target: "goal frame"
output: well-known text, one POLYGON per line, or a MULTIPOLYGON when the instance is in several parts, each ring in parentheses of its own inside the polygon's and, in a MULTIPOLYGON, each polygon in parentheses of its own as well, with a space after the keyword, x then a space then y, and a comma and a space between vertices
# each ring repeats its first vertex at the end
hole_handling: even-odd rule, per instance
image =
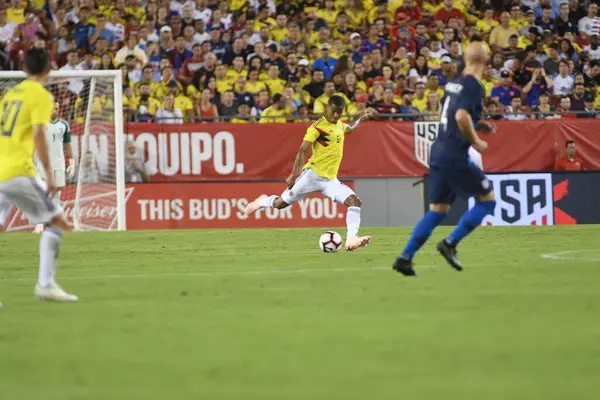
MULTIPOLYGON (((117 202, 117 230, 122 231, 126 230, 125 186, 125 173, 124 169, 125 155, 125 141, 123 115, 123 105, 122 74, 120 70, 92 70, 86 71, 82 70, 64 71, 50 71, 49 78, 112 78, 113 80, 114 127, 115 143, 115 155, 116 159, 115 174, 117 202)), ((4 78, 11 79, 24 79, 28 76, 22 71, 0 71, 0 79, 4 78)), ((77 186, 80 187, 80 182, 77 182, 77 186)), ((87 117, 85 123, 89 124, 87 117)), ((80 156, 80 163, 82 154, 80 156)))

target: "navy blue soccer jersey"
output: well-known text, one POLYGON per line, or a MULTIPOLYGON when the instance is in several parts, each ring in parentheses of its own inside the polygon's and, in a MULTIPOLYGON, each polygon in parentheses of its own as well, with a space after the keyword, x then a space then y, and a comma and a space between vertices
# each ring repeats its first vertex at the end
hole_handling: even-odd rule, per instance
POLYGON ((430 166, 461 169, 468 167, 468 150, 471 144, 458 127, 455 116, 458 109, 464 109, 470 114, 474 123, 480 120, 483 109, 483 101, 485 90, 479 81, 471 75, 464 75, 447 84, 445 88, 445 93, 442 103, 442 108, 437 138, 431 147, 430 158, 430 166))

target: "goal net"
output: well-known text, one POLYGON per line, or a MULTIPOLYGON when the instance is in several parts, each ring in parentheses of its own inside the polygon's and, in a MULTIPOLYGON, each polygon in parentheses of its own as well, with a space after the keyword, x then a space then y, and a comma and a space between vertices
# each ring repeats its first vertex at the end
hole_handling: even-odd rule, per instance
MULTIPOLYGON (((57 187, 65 183, 59 194, 68 221, 77 231, 102 230, 126 230, 125 213, 126 192, 124 183, 125 139, 123 131, 122 82, 120 70, 112 71, 52 71, 46 87, 52 93, 57 104, 57 118, 52 121, 47 130, 47 136, 57 187), (63 142, 67 128, 70 133, 70 145, 75 166, 72 172, 68 167, 69 157, 69 145, 63 142), (64 152, 64 169, 56 166, 63 163, 60 159, 64 152)), ((26 231, 35 229, 20 212, 14 207, 6 222, 6 231, 26 231)), ((0 95, 4 95, 7 90, 25 79, 25 73, 17 71, 0 71, 0 95)), ((40 171, 40 177, 44 180, 44 174, 40 171)))

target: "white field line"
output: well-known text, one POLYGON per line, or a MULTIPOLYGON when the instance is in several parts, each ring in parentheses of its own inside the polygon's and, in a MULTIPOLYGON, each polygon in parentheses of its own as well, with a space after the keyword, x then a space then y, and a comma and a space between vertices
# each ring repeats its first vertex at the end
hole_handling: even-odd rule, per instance
MULTIPOLYGON (((387 267, 345 268, 331 268, 327 269, 317 268, 295 269, 271 269, 257 270, 235 271, 216 271, 182 272, 158 273, 136 274, 105 274, 77 276, 59 276, 58 280, 99 280, 122 279, 153 278, 178 277, 189 277, 202 276, 206 277, 227 276, 250 276, 273 275, 302 274, 325 273, 362 272, 368 272, 386 270, 392 270, 391 265, 387 267)), ((14 277, 0 278, 0 283, 5 282, 26 281, 35 280, 34 276, 29 277, 14 277)))
POLYGON ((541 258, 553 260, 564 260, 579 261, 600 262, 600 257, 580 257, 576 255, 583 253, 595 253, 600 255, 600 248, 597 249, 592 249, 572 250, 541 254, 541 258))

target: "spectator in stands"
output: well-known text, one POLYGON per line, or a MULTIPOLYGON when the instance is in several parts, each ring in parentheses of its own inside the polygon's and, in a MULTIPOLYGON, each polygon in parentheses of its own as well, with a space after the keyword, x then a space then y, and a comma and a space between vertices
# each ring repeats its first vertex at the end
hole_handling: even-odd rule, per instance
POLYGON ((570 110, 573 111, 584 111, 585 109, 584 99, 585 93, 585 86, 581 83, 575 85, 572 93, 570 96, 570 101, 571 105, 570 110))
POLYGON ((138 38, 136 34, 132 33, 127 37, 127 44, 118 51, 115 56, 115 62, 118 66, 124 63, 128 55, 133 55, 145 66, 148 62, 148 58, 145 52, 137 46, 138 42, 138 38))
POLYGON ((92 152, 88 150, 83 154, 81 165, 82 171, 74 176, 79 177, 82 184, 96 184, 101 183, 101 178, 96 164, 94 161, 94 157, 92 152))
POLYGON ((289 121, 281 116, 291 116, 296 110, 295 106, 291 98, 287 98, 281 94, 276 94, 273 98, 273 104, 265 109, 261 114, 259 123, 285 123, 289 121))
POLYGON ((511 100, 512 98, 520 96, 520 92, 518 88, 512 85, 512 79, 509 71, 503 70, 501 73, 501 83, 493 88, 491 94, 491 99, 495 102, 500 106, 509 107, 511 104, 511 100))
POLYGON ((418 82, 423 83, 427 83, 427 77, 429 74, 429 70, 425 56, 421 55, 418 55, 415 60, 414 66, 410 70, 408 74, 411 86, 415 87, 418 82))
POLYGON ((554 170, 571 171, 583 171, 584 167, 583 160, 577 156, 576 151, 577 151, 575 141, 571 140, 567 140, 565 143, 565 155, 557 160, 554 166, 554 170))
POLYGON ((548 75, 552 76, 556 75, 559 71, 558 72, 559 63, 563 60, 559 53, 560 49, 560 45, 557 43, 551 43, 548 47, 549 54, 549 58, 544 62, 543 66, 545 71, 548 75))
POLYGON ((597 34, 598 25, 597 16, 598 12, 598 8, 597 4, 590 2, 587 8, 587 15, 579 20, 578 25, 578 31, 585 34, 589 36, 596 32, 597 34))
POLYGON ((554 88, 553 93, 556 96, 568 96, 572 89, 574 85, 574 78, 568 74, 568 63, 562 59, 559 63, 558 71, 559 71, 558 75, 553 77, 554 88))
MULTIPOLYGON (((411 104, 421 112, 424 112, 429 104, 429 97, 425 95, 425 84, 422 82, 418 82, 415 86, 415 92, 411 104)), ((439 103, 439 98, 438 101, 439 103)))
POLYGON ((543 68, 535 68, 532 75, 531 80, 527 83, 523 89, 523 93, 527 95, 527 103, 529 107, 533 107, 537 105, 541 93, 545 93, 549 90, 554 86, 554 82, 550 79, 543 68))
POLYGON ((125 168, 125 179, 126 183, 145 183, 149 182, 149 175, 147 172, 143 162, 143 158, 139 154, 137 147, 134 142, 130 141, 127 144, 127 156, 125 168))
POLYGON ((487 120, 500 120, 504 117, 503 116, 498 107, 497 103, 493 102, 494 101, 489 101, 489 102, 486 109, 487 114, 483 117, 487 120))
POLYGON ((211 94, 210 89, 206 88, 201 93, 200 97, 196 102, 194 106, 194 114, 196 117, 200 117, 202 122, 214 122, 219 115, 218 106, 211 102, 211 94))
POLYGON ((594 101, 595 103, 594 96, 590 93, 586 93, 584 96, 584 110, 583 108, 584 113, 578 114, 577 117, 580 118, 599 118, 600 116, 599 112, 595 108, 595 106, 594 101))
POLYGON ((536 25, 545 31, 548 30, 553 32, 555 28, 555 23, 552 17, 552 6, 542 6, 542 15, 536 19, 536 25))
POLYGON ((156 117, 157 122, 165 124, 183 124, 183 114, 180 109, 175 107, 174 98, 173 94, 167 93, 164 97, 163 101, 163 106, 158 111, 156 117))
POLYGON ((534 112, 531 117, 533 119, 551 119, 560 118, 560 116, 553 113, 556 110, 551 106, 549 102, 549 96, 548 92, 541 92, 538 97, 537 105, 532 107, 532 112, 534 112))
POLYGON ((557 112, 559 112, 561 117, 561 118, 565 118, 570 119, 575 117, 574 115, 569 113, 571 110, 571 104, 570 99, 569 97, 565 95, 560 98, 559 106, 557 108, 557 112))
MULTIPOLYGON (((439 94, 435 93, 430 93, 427 97, 427 104, 423 112, 429 115, 423 117, 423 121, 439 121, 441 109, 439 94)), ((413 99, 413 106, 414 104, 414 97, 413 99)))
POLYGON ((489 43, 493 51, 501 51, 509 47, 509 39, 511 35, 518 35, 518 31, 514 28, 510 26, 510 14, 507 12, 502 12, 500 19, 500 25, 499 25, 492 29, 490 36, 489 43))
POLYGON ((514 121, 527 119, 527 117, 522 113, 521 108, 522 104, 520 96, 516 96, 511 99, 510 106, 505 109, 504 115, 504 119, 514 121))
MULTIPOLYGON (((389 114, 394 114, 399 113, 401 109, 402 105, 395 101, 394 96, 394 89, 393 84, 385 84, 383 90, 383 95, 381 100, 378 100, 373 103, 373 107, 378 113, 383 114, 388 114, 388 115, 382 118, 386 119, 393 119, 395 118, 390 118, 389 114)), ((411 106, 413 110, 415 108, 411 106)))
POLYGON ((463 13, 458 8, 453 7, 454 1, 452 0, 444 0, 443 5, 435 14, 435 19, 444 23, 447 24, 449 19, 453 17, 460 21, 463 26, 465 17, 463 13))
POLYGON ((248 103, 242 102, 238 104, 238 112, 235 117, 230 120, 231 123, 243 124, 252 123, 253 121, 250 114, 250 106, 248 103))
POLYGON ((569 13, 569 6, 568 2, 561 2, 559 9, 559 16, 555 19, 554 24, 554 32, 560 37, 564 37, 566 32, 577 33, 577 23, 570 18, 569 13))
POLYGON ((226 121, 235 115, 238 107, 235 101, 235 96, 233 90, 226 90, 223 94, 221 99, 221 103, 219 107, 219 116, 223 117, 222 119, 226 121))
POLYGON ((318 69, 323 71, 324 79, 330 79, 331 77, 337 61, 337 59, 330 57, 330 51, 331 47, 328 43, 324 43, 320 45, 321 57, 315 60, 312 66, 313 70, 318 69))
POLYGON ((445 86, 448 81, 454 79, 455 75, 454 71, 455 71, 456 66, 452 64, 452 60, 449 55, 444 55, 441 59, 441 68, 438 70, 434 70, 434 74, 438 77, 440 86, 445 86))

